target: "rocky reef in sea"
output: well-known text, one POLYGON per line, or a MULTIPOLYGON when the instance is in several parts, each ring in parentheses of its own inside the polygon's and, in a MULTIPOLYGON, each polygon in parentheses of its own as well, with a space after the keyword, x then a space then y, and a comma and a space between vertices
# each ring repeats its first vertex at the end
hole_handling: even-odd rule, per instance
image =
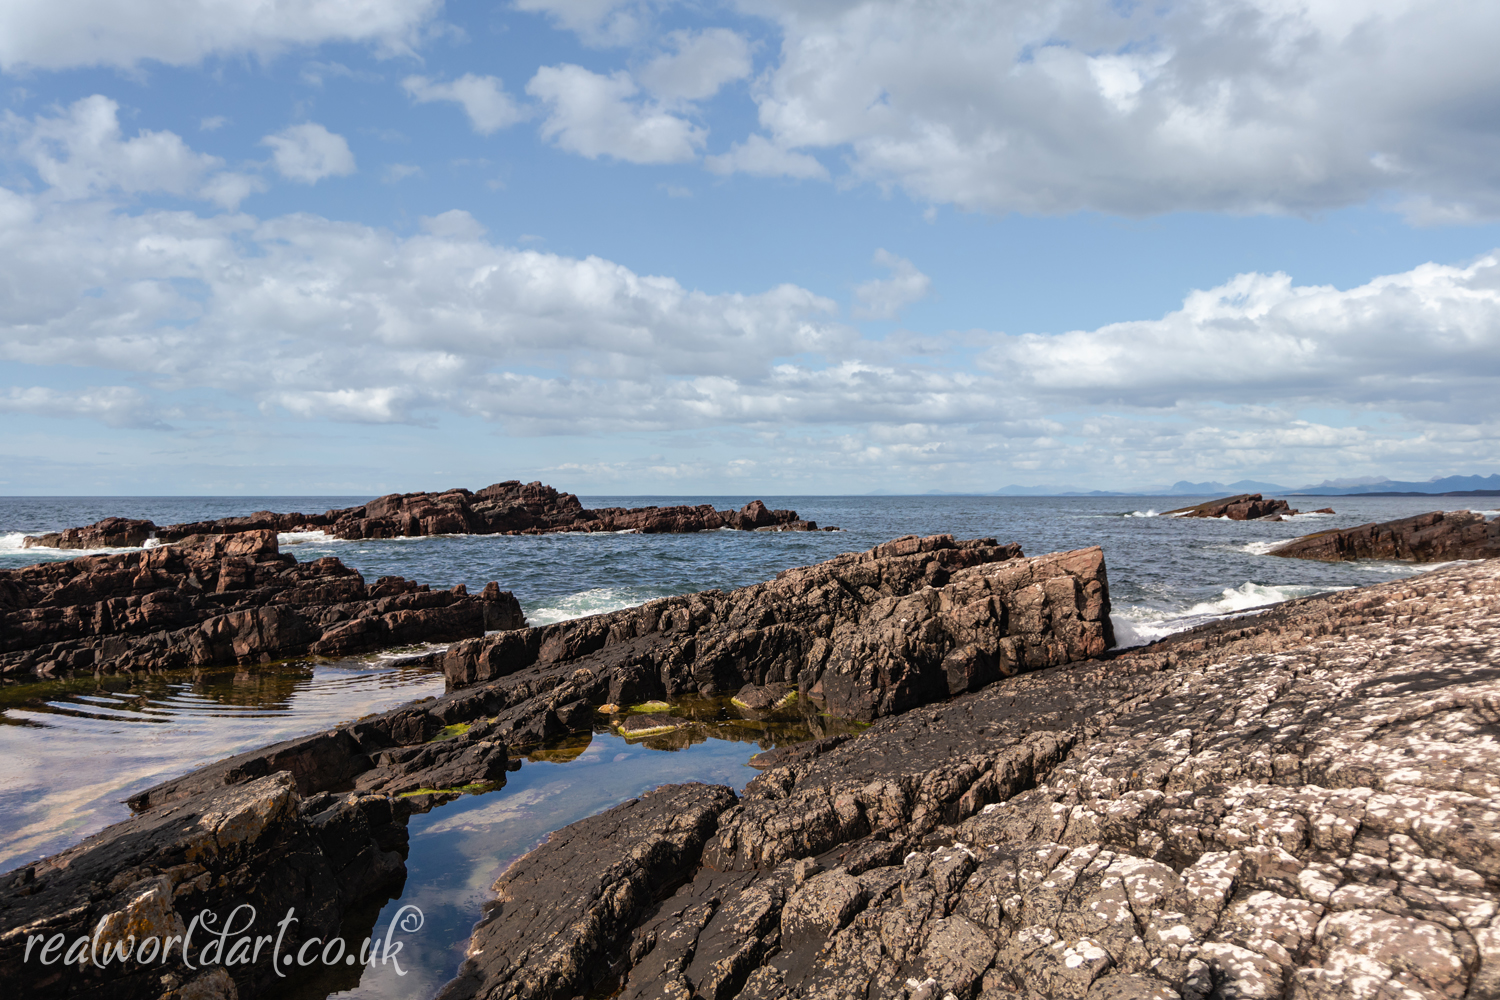
MULTIPOLYGON (((1299 514, 1298 510, 1292 509, 1284 499, 1265 499, 1260 493, 1222 498, 1187 507, 1164 512, 1163 516, 1195 518, 1224 518, 1241 521, 1258 520, 1276 521, 1299 514)), ((1334 513, 1329 508, 1316 513, 1334 513)))
POLYGON ((451 534, 542 534, 568 532, 686 533, 720 529, 771 531, 818 531, 817 523, 800 519, 794 510, 769 510, 761 500, 752 501, 739 510, 715 510, 711 505, 585 509, 577 497, 537 482, 505 481, 474 492, 459 487, 438 493, 390 494, 362 505, 318 514, 260 512, 240 517, 159 526, 148 520, 109 517, 90 525, 24 538, 25 547, 84 549, 140 546, 152 539, 166 543, 197 535, 221 535, 260 529, 280 532, 321 531, 341 539, 412 537, 451 534))
POLYGON ((525 619, 513 594, 491 583, 478 595, 469 595, 464 585, 437 591, 396 576, 383 577, 368 586, 360 574, 331 556, 304 563, 279 551, 276 531, 261 529, 222 535, 197 535, 134 552, 94 555, 0 572, 0 677, 177 670, 212 666, 257 664, 299 656, 344 656, 411 644, 447 642, 523 625, 525 619))
POLYGON ((1436 511, 1402 519, 1316 533, 1294 539, 1269 550, 1270 555, 1330 562, 1367 559, 1404 560, 1423 563, 1494 558, 1500 555, 1500 520, 1487 520, 1482 513, 1464 510, 1451 512, 1436 511))

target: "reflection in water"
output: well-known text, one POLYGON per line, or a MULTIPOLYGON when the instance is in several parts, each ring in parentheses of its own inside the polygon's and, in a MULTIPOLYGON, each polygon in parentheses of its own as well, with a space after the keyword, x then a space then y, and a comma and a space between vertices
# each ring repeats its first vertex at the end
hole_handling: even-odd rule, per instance
POLYGON ((690 781, 725 784, 739 791, 757 772, 745 763, 758 750, 833 734, 855 732, 864 726, 814 714, 781 713, 751 720, 724 699, 676 702, 667 713, 688 723, 674 732, 633 741, 611 732, 610 724, 624 716, 598 715, 595 733, 562 738, 528 753, 500 790, 464 797, 411 818, 407 880, 398 898, 388 901, 373 923, 367 913, 346 924, 345 939, 362 940, 372 925, 381 933, 401 906, 418 905, 425 916, 422 930, 406 937, 401 957, 406 975, 398 976, 391 967, 357 968, 363 975, 356 986, 345 976, 289 982, 282 1000, 319 1000, 327 995, 364 1000, 403 1000, 433 996, 458 970, 471 929, 492 895, 491 885, 507 866, 554 831, 660 785, 690 781))
POLYGON ((128 815, 123 799, 156 783, 229 755, 300 735, 442 691, 443 677, 380 659, 319 662, 299 661, 261 667, 143 675, 90 676, 0 686, 0 872, 64 848, 128 815))

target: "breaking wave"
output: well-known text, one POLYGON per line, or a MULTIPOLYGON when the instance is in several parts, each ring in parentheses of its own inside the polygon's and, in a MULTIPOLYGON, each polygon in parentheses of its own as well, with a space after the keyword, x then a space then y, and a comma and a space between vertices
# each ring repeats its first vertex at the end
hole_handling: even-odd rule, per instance
POLYGON ((1110 615, 1118 648, 1127 648, 1148 644, 1171 634, 1219 619, 1259 610, 1286 601, 1319 593, 1349 589, 1344 587, 1293 585, 1263 585, 1248 581, 1238 587, 1224 589, 1218 598, 1197 603, 1183 611, 1173 612, 1141 608, 1127 609, 1110 615))
POLYGON ((1124 515, 1125 517, 1144 518, 1159 517, 1159 513, 1153 509, 1149 509, 1143 512, 1141 511, 1133 511, 1124 515))
POLYGON ((588 616, 610 612, 638 606, 661 595, 647 588, 627 587, 599 587, 548 600, 546 606, 526 610, 527 625, 541 626, 588 616))

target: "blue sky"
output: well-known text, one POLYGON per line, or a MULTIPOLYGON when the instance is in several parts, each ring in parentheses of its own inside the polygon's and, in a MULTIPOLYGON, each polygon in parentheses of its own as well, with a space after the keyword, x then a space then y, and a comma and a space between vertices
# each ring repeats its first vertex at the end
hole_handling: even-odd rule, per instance
POLYGON ((742 2, 327 0, 276 6, 214 0, 11 0, 0 12, 0 493, 366 493, 537 478, 579 493, 825 493, 1063 484, 1122 489, 1189 480, 1304 482, 1378 474, 1413 479, 1500 470, 1500 62, 1500 6, 1412 0, 1203 0, 1187 3, 742 2))

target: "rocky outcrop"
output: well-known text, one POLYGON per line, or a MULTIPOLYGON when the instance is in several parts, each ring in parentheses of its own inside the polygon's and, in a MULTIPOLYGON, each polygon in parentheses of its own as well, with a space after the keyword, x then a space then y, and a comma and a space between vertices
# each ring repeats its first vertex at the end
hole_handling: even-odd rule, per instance
MULTIPOLYGON (((405 875, 407 801, 378 794, 304 794, 291 774, 280 772, 178 801, 106 829, 73 848, 0 877, 0 994, 26 998, 107 997, 111 1000, 213 998, 260 994, 283 981, 291 956, 300 954, 316 965, 344 964, 342 948, 331 963, 318 961, 321 948, 343 933, 348 951, 357 954, 371 933, 377 905, 398 893, 405 875), (359 911, 369 914, 346 925, 345 919, 359 911), (294 919, 278 927, 289 911, 294 919)), ((312 973, 306 960, 288 978, 312 973)), ((346 971, 357 981, 360 965, 346 971)))
POLYGON ((737 511, 717 511, 710 505, 662 507, 584 509, 577 497, 536 482, 507 481, 476 491, 454 489, 439 493, 390 494, 356 507, 316 514, 257 512, 249 516, 159 526, 150 521, 108 518, 93 525, 25 538, 23 545, 75 549, 141 545, 148 539, 170 542, 196 535, 220 535, 248 531, 322 531, 342 539, 389 538, 452 534, 539 534, 569 532, 687 533, 707 530, 818 531, 816 522, 800 520, 794 510, 770 510, 758 499, 737 511))
POLYGON ((729 789, 662 789, 660 803, 632 802, 560 832, 507 870, 447 997, 566 998, 591 991, 628 998, 1029 998, 1067 1000, 1478 998, 1500 996, 1500 566, 1491 562, 1286 604, 1255 618, 1215 624, 1118 657, 1021 674, 957 698, 878 721, 859 737, 783 749, 739 800, 706 817, 729 789), (546 909, 553 933, 537 976, 520 974, 515 957, 534 944, 525 916, 546 909), (691 836, 665 827, 659 804, 694 805, 691 836), (635 866, 670 843, 649 903, 635 866), (699 867, 681 886, 692 841, 704 839, 699 867), (575 871, 568 893, 553 892, 549 877, 575 871))
POLYGON ((0 674, 50 676, 74 672, 154 671, 235 664, 254 664, 301 655, 343 656, 408 644, 453 641, 525 623, 515 596, 492 583, 478 596, 469 596, 463 586, 439 592, 397 577, 383 577, 368 587, 361 575, 331 557, 304 563, 280 552, 274 530, 254 530, 229 535, 197 536, 135 552, 89 556, 0 572, 0 674))
POLYGON ((809 567, 785 571, 772 581, 727 593, 714 591, 653 601, 638 608, 456 643, 443 660, 451 690, 475 687, 472 713, 498 714, 503 732, 515 733, 513 742, 527 742, 566 731, 566 719, 602 704, 623 705, 690 694, 732 696, 746 685, 791 684, 824 710, 842 718, 869 720, 980 687, 1005 675, 1096 655, 1113 645, 1103 553, 1097 548, 1026 559, 1018 546, 940 536, 911 536, 809 567))
MULTIPOLYGON (((1267 500, 1257 493, 1224 498, 1166 512, 1162 516, 1197 518, 1226 518, 1232 520, 1280 520, 1284 517, 1294 516, 1301 512, 1291 508, 1286 501, 1278 499, 1267 500)), ((1333 513, 1326 507, 1322 513, 1333 513)))
POLYGON ((1290 541, 1270 550, 1271 555, 1329 562, 1365 559, 1404 560, 1419 562, 1483 559, 1500 556, 1500 521, 1486 521, 1484 514, 1468 511, 1443 512, 1437 511, 1408 518, 1310 534, 1290 541))

